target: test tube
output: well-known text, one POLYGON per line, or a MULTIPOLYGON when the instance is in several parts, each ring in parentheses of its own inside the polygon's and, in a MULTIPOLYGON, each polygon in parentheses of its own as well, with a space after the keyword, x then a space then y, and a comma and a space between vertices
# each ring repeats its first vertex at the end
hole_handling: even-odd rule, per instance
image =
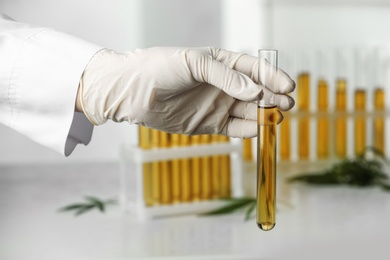
MULTIPOLYGON (((180 186, 181 182, 180 169, 180 159, 174 159, 171 161, 172 179, 172 183, 171 181, 172 187, 172 203, 179 203, 180 201, 180 190, 181 192, 180 186)), ((178 134, 171 134, 171 147, 178 147, 180 144, 180 135, 178 134)))
MULTIPOLYGON (((257 213, 256 218, 258 227, 265 231, 271 230, 275 225, 276 191, 276 137, 277 135, 276 128, 278 120, 278 111, 276 105, 274 96, 269 97, 265 95, 258 102, 258 119, 257 168, 257 213)), ((267 88, 272 89, 271 84, 275 84, 276 74, 278 66, 277 62, 278 56, 277 50, 259 50, 259 81, 267 88)))
POLYGON ((280 127, 280 147, 279 145, 280 153, 280 159, 286 161, 290 160, 291 156, 291 144, 290 146, 291 140, 290 141, 291 131, 291 120, 288 112, 284 117, 280 127))
POLYGON ((243 141, 243 160, 247 162, 251 162, 252 160, 252 139, 250 138, 244 138, 243 141))
POLYGON ((362 156, 364 153, 366 145, 366 119, 363 113, 366 112, 366 90, 368 86, 368 56, 366 49, 359 49, 356 54, 356 86, 354 94, 354 110, 358 113, 355 118, 354 127, 354 146, 355 156, 362 156))
MULTIPOLYGON (((143 166, 143 186, 145 206, 152 206, 153 204, 153 199, 152 180, 153 176, 152 175, 152 164, 150 163, 143 163, 142 168, 143 166)), ((139 147, 144 150, 148 150, 151 149, 151 129, 143 126, 139 126, 138 128, 139 134, 139 147)))
POLYGON ((336 91, 335 110, 337 114, 335 121, 335 130, 334 134, 335 146, 335 153, 338 158, 345 158, 347 155, 347 119, 346 115, 347 109, 347 92, 348 58, 347 51, 344 49, 340 49, 336 51, 337 56, 336 57, 336 69, 337 73, 336 80, 336 91))
MULTIPOLYGON (((222 154, 224 155, 220 155, 220 195, 221 198, 227 198, 231 196, 231 176, 230 159, 230 155, 228 154, 222 154)), ((230 142, 229 136, 225 136, 221 135, 219 137, 220 142, 230 142)))
MULTIPOLYGON (((385 124, 384 115, 380 115, 382 116, 375 116, 374 123, 374 133, 373 135, 374 139, 373 144, 374 142, 374 147, 384 154, 385 152, 385 124)), ((374 106, 376 112, 384 112, 385 108, 385 92, 383 87, 382 87, 377 86, 375 90, 374 95, 374 106)))
MULTIPOLYGON (((211 174, 212 176, 211 180, 212 180, 211 186, 212 194, 212 198, 215 199, 220 198, 220 191, 221 183, 220 179, 221 173, 220 175, 221 170, 220 155, 212 155, 211 160, 211 165, 212 170, 211 174)), ((219 141, 219 135, 215 134, 211 136, 211 143, 216 145, 219 141)))
MULTIPOLYGON (((377 113, 384 113, 385 107, 385 87, 387 83, 388 78, 389 60, 389 55, 387 47, 377 47, 375 54, 375 74, 374 106, 374 111, 377 113)), ((385 125, 384 114, 378 114, 374 117, 373 142, 374 147, 384 154, 385 152, 385 125)))
MULTIPOLYGON (((171 204, 172 202, 172 179, 170 165, 170 161, 165 160, 160 162, 161 168, 161 203, 164 204, 171 204)), ((162 131, 160 131, 160 147, 163 148, 168 148, 170 145, 170 134, 162 131)))
MULTIPOLYGON (((310 54, 306 49, 300 53, 301 57, 301 65, 299 69, 301 70, 298 76, 297 89, 298 94, 297 101, 298 112, 309 113, 310 111, 310 102, 311 98, 310 91, 310 73, 309 75, 310 54)), ((308 116, 304 116, 298 119, 298 154, 300 159, 309 159, 310 151, 310 120, 308 116)))
MULTIPOLYGON (((182 158, 184 159, 180 159, 180 167, 181 171, 180 188, 181 189, 180 196, 180 201, 183 202, 188 202, 192 200, 191 178, 191 172, 190 159, 188 158, 182 158)), ((181 136, 180 134, 180 145, 183 146, 189 146, 190 144, 190 137, 186 135, 182 134, 181 136)))
POLYGON ((317 65, 319 73, 318 83, 317 98, 317 110, 318 114, 317 125, 317 159, 324 159, 328 158, 329 154, 329 120, 327 115, 328 109, 328 95, 329 89, 327 81, 328 65, 327 55, 321 49, 317 54, 317 65))
MULTIPOLYGON (((152 164, 152 190, 153 200, 154 204, 158 204, 161 203, 161 186, 160 180, 161 182, 161 178, 160 173, 161 175, 160 162, 158 161, 153 161, 152 164)), ((151 132, 151 148, 158 149, 160 144, 160 139, 159 130, 152 129, 151 132)))
MULTIPOLYGON (((199 201, 200 199, 201 185, 201 164, 200 157, 192 157, 191 160, 191 184, 192 200, 195 201, 199 201)), ((200 135, 193 135, 195 136, 191 136, 191 145, 199 145, 200 143, 200 135)))
MULTIPOLYGON (((200 193, 201 200, 207 200, 211 199, 212 195, 211 194, 211 160, 210 156, 202 156, 201 159, 201 195, 200 193)), ((203 144, 210 144, 211 142, 211 136, 205 134, 200 136, 200 143, 203 144)))
MULTIPOLYGON (((291 128, 292 122, 289 113, 286 113, 283 120, 279 126, 279 148, 278 146, 279 158, 283 161, 289 161, 291 158, 291 149, 292 147, 291 142, 291 138, 292 132, 291 134, 292 126, 291 128)), ((283 56, 284 59, 279 59, 279 65, 283 66, 288 71, 292 71, 294 68, 292 61, 291 54, 286 52, 279 56, 283 56)))

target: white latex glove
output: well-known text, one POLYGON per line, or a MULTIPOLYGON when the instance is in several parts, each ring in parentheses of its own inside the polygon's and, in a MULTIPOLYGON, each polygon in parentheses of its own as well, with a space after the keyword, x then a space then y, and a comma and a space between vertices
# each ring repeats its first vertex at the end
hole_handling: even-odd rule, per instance
POLYGON ((277 106, 282 110, 287 110, 293 107, 295 101, 286 94, 294 90, 295 84, 291 78, 280 69, 277 74, 278 80, 277 86, 267 85, 273 89, 267 89, 263 87, 264 79, 258 79, 258 58, 211 47, 191 49, 181 48, 156 47, 147 49, 140 49, 122 54, 111 50, 101 50, 92 58, 84 72, 80 82, 79 96, 83 111, 93 124, 98 125, 105 123, 109 119, 118 122, 125 121, 172 133, 182 133, 190 135, 201 134, 221 134, 233 137, 254 137, 257 132, 257 105, 253 101, 264 95, 276 93, 277 106))

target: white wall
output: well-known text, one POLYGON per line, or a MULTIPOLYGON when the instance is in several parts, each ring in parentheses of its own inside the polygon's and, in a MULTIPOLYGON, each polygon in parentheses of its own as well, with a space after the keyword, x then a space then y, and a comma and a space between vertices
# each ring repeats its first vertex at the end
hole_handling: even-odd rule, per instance
MULTIPOLYGON (((334 0, 330 1, 316 0, 211 0, 55 0, 0 0, 0 10, 21 21, 55 28, 112 49, 123 50, 161 45, 186 46, 218 46, 236 51, 247 51, 255 55, 258 48, 271 46, 282 49, 286 49, 299 46, 323 46, 373 44, 390 44, 390 34, 387 27, 390 23, 390 5, 384 0, 334 0)), ((70 158, 64 158, 48 149, 40 146, 12 131, 0 125, 0 164, 11 163, 72 162, 77 161, 118 160, 118 146, 124 142, 136 141, 136 127, 130 127, 126 124, 109 123, 95 128, 92 142, 86 147, 78 147, 70 158)))
MULTIPOLYGON (((0 0, 0 11, 20 21, 53 28, 79 37, 105 47, 114 49, 119 51, 161 45, 184 46, 207 46, 220 44, 220 1, 165 0, 77 0, 0 0)), ((25 137, 5 127, 0 124, 0 164, 25 163, 50 163, 55 162, 68 163, 78 161, 114 161, 118 159, 118 150, 121 143, 136 142, 137 136, 137 130, 136 126, 130 127, 127 123, 117 124, 110 122, 102 126, 95 127, 92 141, 87 147, 79 146, 71 156, 66 158, 31 141, 25 137)))
MULTIPOLYGON (((241 50, 247 50, 256 56, 256 49, 270 46, 280 51, 279 60, 280 67, 285 70, 295 79, 298 69, 298 64, 302 62, 302 56, 296 55, 298 49, 309 49, 312 53, 316 50, 323 49, 327 50, 332 62, 334 62, 334 50, 341 47, 352 51, 356 48, 379 46, 387 46, 390 50, 390 35, 388 26, 390 22, 390 1, 386 0, 244 0, 240 1, 228 0, 223 3, 223 46, 241 50)), ((351 96, 354 84, 353 65, 354 61, 350 59, 350 78, 348 79, 350 95, 351 96)), ((316 88, 312 87, 311 92, 313 109, 316 105, 316 88)), ((335 66, 331 64, 329 74, 334 77, 335 71, 335 66)), ((386 138, 386 150, 390 151, 390 138, 386 138)), ((316 59, 313 55, 311 59, 311 67, 315 68, 316 59)), ((390 100, 390 87, 386 85, 387 89, 386 100, 390 100)), ((334 91, 334 78, 330 77, 331 81, 330 89, 334 91)), ((316 82, 316 70, 312 75, 312 82, 316 82)), ((390 120, 387 120, 387 129, 390 129, 390 120)), ((372 91, 369 91, 369 100, 371 100, 372 91)), ((349 103, 351 109, 353 104, 352 99, 349 103)), ((333 98, 329 101, 332 105, 333 98)), ((352 146, 352 140, 348 141, 352 146)), ((370 131, 372 126, 368 125, 370 131)), ((387 101, 388 109, 390 105, 387 101)))

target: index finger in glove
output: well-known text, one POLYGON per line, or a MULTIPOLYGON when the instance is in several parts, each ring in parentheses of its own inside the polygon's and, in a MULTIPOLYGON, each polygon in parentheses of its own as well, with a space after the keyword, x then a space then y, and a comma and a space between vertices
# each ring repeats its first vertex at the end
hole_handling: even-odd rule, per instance
POLYGON ((211 56, 198 51, 194 51, 188 50, 186 57, 187 64, 194 79, 199 82, 205 82, 214 86, 220 89, 229 95, 239 100, 248 101, 256 100, 262 91, 262 87, 257 84, 246 75, 230 68, 226 65, 216 60, 211 56))
POLYGON ((212 48, 213 56, 215 59, 248 76, 254 81, 265 86, 273 92, 281 94, 286 94, 294 91, 295 87, 295 82, 291 79, 289 75, 282 70, 281 69, 277 69, 267 62, 261 62, 261 66, 265 67, 260 69, 265 72, 259 79, 259 65, 258 58, 245 54, 232 52, 225 50, 212 48))

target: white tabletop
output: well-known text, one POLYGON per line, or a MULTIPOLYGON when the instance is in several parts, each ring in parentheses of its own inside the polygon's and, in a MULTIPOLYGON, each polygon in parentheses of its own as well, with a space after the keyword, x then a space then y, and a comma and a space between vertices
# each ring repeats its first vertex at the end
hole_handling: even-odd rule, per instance
MULTIPOLYGON (((151 220, 146 222, 138 222, 133 217, 121 214, 118 206, 111 206, 106 214, 91 212, 76 218, 67 213, 56 213, 57 208, 70 203, 80 201, 84 195, 93 195, 103 198, 116 197, 118 188, 118 165, 114 164, 85 165, 36 165, 0 167, 0 259, 12 260, 17 259, 201 259, 390 259, 390 194, 376 188, 361 189, 346 187, 315 187, 296 184, 288 185, 279 180, 277 223, 273 231, 265 232, 258 229, 254 220, 244 222, 242 214, 212 217, 185 216, 151 220)), ((281 171, 292 171, 289 165, 281 171)))

